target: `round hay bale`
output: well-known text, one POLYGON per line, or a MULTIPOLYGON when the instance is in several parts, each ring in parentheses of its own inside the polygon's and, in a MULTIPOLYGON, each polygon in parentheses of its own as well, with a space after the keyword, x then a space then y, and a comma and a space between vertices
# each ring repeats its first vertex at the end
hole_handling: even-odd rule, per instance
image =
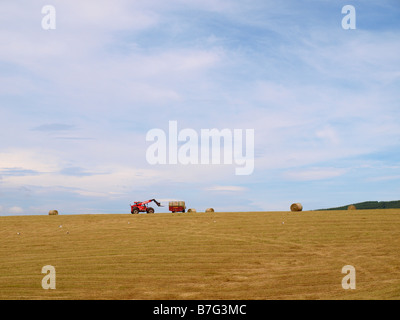
POLYGON ((347 209, 348 210, 356 210, 356 206, 354 205, 349 205, 347 209))
POLYGON ((189 213, 193 213, 197 212, 196 209, 190 208, 190 210, 189 208, 187 212, 189 213))
POLYGON ((290 206, 290 210, 293 212, 298 212, 303 210, 303 207, 301 203, 294 203, 290 206))
POLYGON ((208 208, 204 211, 207 212, 215 212, 213 208, 208 208))
POLYGON ((50 210, 48 214, 51 215, 58 215, 58 211, 56 210, 50 210))

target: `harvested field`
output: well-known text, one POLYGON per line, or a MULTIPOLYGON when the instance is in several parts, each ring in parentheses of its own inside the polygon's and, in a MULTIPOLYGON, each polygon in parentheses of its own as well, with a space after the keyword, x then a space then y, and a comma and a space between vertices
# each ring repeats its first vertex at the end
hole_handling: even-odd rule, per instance
POLYGON ((303 211, 300 216, 289 212, 267 212, 195 213, 188 215, 184 213, 86 215, 30 216, 0 217, 0 299, 224 299, 400 299, 400 209, 380 210, 332 211, 303 211), (44 265, 53 265, 56 270, 56 290, 45 290, 40 286, 44 275, 41 271, 44 265), (344 275, 340 272, 345 265, 355 266, 357 288, 353 290, 344 290, 341 285, 344 275))

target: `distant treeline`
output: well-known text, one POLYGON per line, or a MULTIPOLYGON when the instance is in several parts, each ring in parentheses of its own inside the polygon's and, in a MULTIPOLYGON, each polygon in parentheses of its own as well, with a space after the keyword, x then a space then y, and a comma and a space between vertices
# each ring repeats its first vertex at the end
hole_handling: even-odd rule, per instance
MULTIPOLYGON (((396 200, 398 201, 368 201, 359 203, 351 204, 357 207, 355 208, 360 210, 365 209, 383 209, 396 208, 400 208, 400 200, 396 200)), ((347 210, 349 206, 350 205, 345 205, 347 206, 335 207, 337 208, 319 209, 320 210, 347 210)))

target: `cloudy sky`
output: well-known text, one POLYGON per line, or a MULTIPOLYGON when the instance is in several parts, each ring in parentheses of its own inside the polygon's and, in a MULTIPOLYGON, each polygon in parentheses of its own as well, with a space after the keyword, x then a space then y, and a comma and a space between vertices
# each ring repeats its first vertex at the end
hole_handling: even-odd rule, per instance
MULTIPOLYGON (((184 200, 188 206, 199 211, 212 207, 219 211, 235 211, 288 210, 292 202, 301 202, 305 210, 331 207, 370 200, 399 200, 400 193, 400 2, 396 0, 347 1, 197 0, 96 0, 74 1, 68 0, 24 1, 2 0, 0 7, 0 215, 47 214, 50 209, 57 209, 62 214, 101 213, 130 213, 130 203, 154 198, 167 205, 169 200, 184 200), (248 175, 235 175, 236 164, 150 164, 145 153, 153 143, 145 139, 151 129, 161 129, 169 136, 169 121, 176 121, 179 131, 189 128, 200 134, 202 129, 254 129, 254 171, 248 175), (343 29, 344 5, 354 5, 357 29, 343 29), (41 10, 46 5, 52 5, 56 11, 56 28, 47 30, 42 25, 50 17, 41 10)), ((168 212, 168 207, 156 208, 156 212, 168 212)))

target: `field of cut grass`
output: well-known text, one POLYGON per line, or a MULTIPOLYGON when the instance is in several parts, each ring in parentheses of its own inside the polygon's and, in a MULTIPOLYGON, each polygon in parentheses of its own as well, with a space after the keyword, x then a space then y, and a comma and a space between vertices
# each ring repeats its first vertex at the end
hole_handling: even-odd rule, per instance
POLYGON ((292 212, 243 212, 191 213, 121 214, 0 217, 0 299, 155 299, 263 299, 400 299, 400 209, 370 210, 290 213, 292 212), (356 290, 346 290, 342 289, 342 268, 346 265, 353 265, 356 271, 356 290), (41 271, 44 265, 53 265, 56 271, 56 290, 44 290, 41 285, 44 275, 41 271))

